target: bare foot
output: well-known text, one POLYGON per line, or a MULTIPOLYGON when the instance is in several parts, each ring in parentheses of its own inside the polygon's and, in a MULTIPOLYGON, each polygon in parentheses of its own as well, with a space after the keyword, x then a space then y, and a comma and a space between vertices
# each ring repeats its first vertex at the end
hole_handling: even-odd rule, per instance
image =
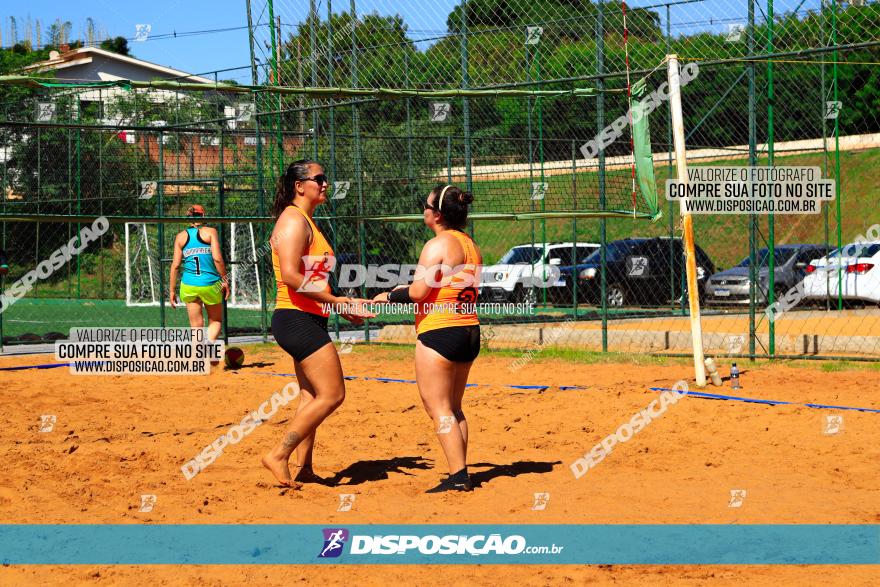
POLYGON ((295 488, 301 487, 301 484, 296 482, 292 479, 287 459, 280 459, 274 455, 274 451, 271 451, 263 456, 261 460, 262 464, 273 474, 278 482, 283 486, 295 488))

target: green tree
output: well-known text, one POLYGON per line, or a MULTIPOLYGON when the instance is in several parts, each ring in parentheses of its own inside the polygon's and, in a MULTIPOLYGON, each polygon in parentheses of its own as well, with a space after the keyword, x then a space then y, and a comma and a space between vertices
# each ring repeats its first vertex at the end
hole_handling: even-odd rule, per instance
POLYGON ((126 38, 119 36, 107 39, 100 43, 100 48, 109 51, 126 56, 130 55, 129 50, 128 42, 126 38))

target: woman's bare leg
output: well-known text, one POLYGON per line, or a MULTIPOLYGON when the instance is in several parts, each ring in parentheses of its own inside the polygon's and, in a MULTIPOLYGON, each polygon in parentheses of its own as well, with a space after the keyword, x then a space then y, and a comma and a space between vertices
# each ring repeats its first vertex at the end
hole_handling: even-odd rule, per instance
POLYGON ((262 458, 262 462, 273 474, 282 485, 291 485, 292 481, 288 463, 291 454, 305 439, 312 435, 323 420, 343 403, 345 395, 345 390, 341 364, 335 347, 332 343, 328 343, 299 364, 301 371, 312 387, 314 399, 299 407, 292 421, 280 442, 262 458))
POLYGON ((462 409, 462 401, 465 391, 470 369, 473 363, 456 363, 455 380, 452 403, 453 415, 455 416, 463 438, 465 462, 467 457, 468 437, 468 424, 462 409))
POLYGON ((190 327, 193 328, 204 328, 204 317, 202 311, 202 302, 200 301, 187 302, 186 305, 190 327))
POLYGON ((456 373, 456 363, 447 360, 438 353, 417 341, 416 346, 416 375, 420 394, 426 411, 433 421, 439 442, 447 460, 450 475, 466 468, 466 447, 461 428, 458 424, 454 412, 453 402, 456 373))
POLYGON ((209 340, 214 341, 219 337, 222 326, 222 315, 223 313, 222 304, 206 305, 206 309, 209 323, 207 335, 209 340))
MULTIPOLYGON (((295 480, 314 480, 314 475, 312 466, 314 445, 316 430, 301 441, 296 450, 296 465, 300 471, 293 476, 295 480)), ((312 383, 311 383, 299 363, 294 360, 297 379, 301 391, 300 402, 296 413, 298 413, 303 410, 316 398, 312 383)))

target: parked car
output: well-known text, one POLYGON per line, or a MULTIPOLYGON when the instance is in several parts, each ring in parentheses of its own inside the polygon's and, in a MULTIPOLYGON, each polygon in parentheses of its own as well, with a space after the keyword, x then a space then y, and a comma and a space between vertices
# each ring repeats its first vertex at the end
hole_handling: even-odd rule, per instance
MULTIPOLYGON (((802 281, 807 274, 807 268, 811 262, 827 255, 834 249, 825 245, 791 244, 774 247, 774 278, 775 300, 802 281)), ((728 304, 748 304, 750 300, 750 259, 747 257, 734 267, 714 274, 708 280, 705 289, 707 303, 728 304)), ((756 252, 756 272, 757 276, 756 301, 765 305, 768 301, 769 279, 770 274, 769 263, 769 248, 763 248, 756 252)))
MULTIPOLYGON (((660 237, 656 238, 628 238, 608 243, 606 247, 606 304, 611 307, 621 307, 631 305, 660 305, 680 299, 682 292, 682 277, 685 271, 683 244, 679 238, 660 237)), ((561 268, 562 279, 566 284, 576 281, 578 289, 578 299, 590 304, 599 304, 601 288, 601 251, 597 250, 576 266, 561 268)), ((700 247, 696 246, 698 284, 701 292, 706 278, 715 271, 715 266, 708 256, 700 247)))
POLYGON ((860 245, 853 243, 831 253, 827 256, 814 260, 806 269, 807 274, 803 283, 803 293, 806 300, 816 301, 837 300, 839 288, 844 299, 866 301, 880 304, 880 241, 867 241, 860 245))
MULTIPOLYGON (((591 251, 598 249, 599 244, 582 242, 557 242, 553 243, 537 243, 514 246, 494 265, 482 266, 480 296, 482 300, 499 301, 535 302, 541 300, 541 288, 535 286, 536 282, 542 284, 546 283, 545 275, 552 275, 549 269, 573 264, 575 259, 585 258, 591 251)), ((557 297, 550 292, 564 284, 556 279, 548 290, 548 300, 557 297)))

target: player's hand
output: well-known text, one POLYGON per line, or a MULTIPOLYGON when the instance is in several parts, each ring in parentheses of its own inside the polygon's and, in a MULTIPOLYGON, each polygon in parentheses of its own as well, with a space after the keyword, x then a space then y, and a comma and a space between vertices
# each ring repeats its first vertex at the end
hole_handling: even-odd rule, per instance
POLYGON ((341 314, 341 317, 346 320, 355 325, 359 326, 364 323, 364 319, 358 316, 351 314, 341 314))
POLYGON ((360 318, 372 318, 376 316, 376 314, 370 310, 369 305, 373 303, 371 300, 356 298, 349 298, 345 304, 345 309, 348 310, 340 315, 348 319, 348 316, 360 318))
POLYGON ((378 294, 374 297, 372 301, 375 303, 389 303, 388 296, 388 292, 383 292, 378 294))
POLYGON ((172 309, 176 309, 176 296, 174 292, 172 291, 169 296, 169 302, 172 309))
POLYGON ((224 300, 228 300, 230 294, 230 290, 228 282, 224 280, 222 283, 222 288, 224 295, 224 300))

